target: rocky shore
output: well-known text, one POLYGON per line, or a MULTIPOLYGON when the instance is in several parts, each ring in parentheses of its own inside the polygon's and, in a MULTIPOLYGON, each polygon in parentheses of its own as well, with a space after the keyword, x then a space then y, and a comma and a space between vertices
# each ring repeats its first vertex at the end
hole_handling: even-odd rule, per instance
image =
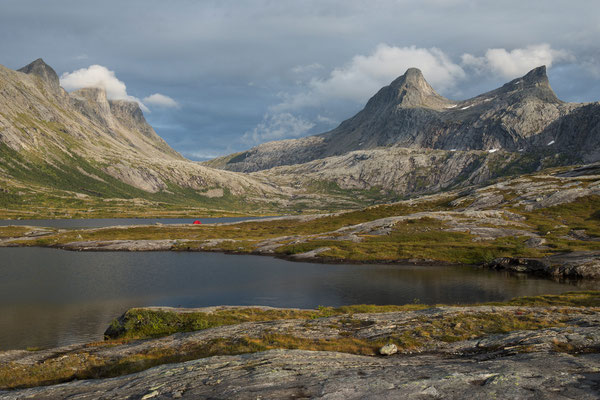
POLYGON ((600 252, 596 251, 588 252, 575 252, 563 254, 559 254, 543 258, 513 258, 509 257, 496 259, 491 262, 484 264, 485 267, 498 270, 505 270, 522 273, 528 273, 555 278, 564 279, 600 279, 600 252))
MULTIPOLYGON (((575 251, 575 252, 556 254, 544 257, 533 258, 519 257, 502 257, 474 266, 497 270, 503 270, 516 273, 523 273, 547 277, 553 279, 567 279, 571 280, 588 279, 595 280, 600 279, 600 251, 575 251)), ((186 243, 194 241, 183 239, 141 240, 133 239, 131 240, 110 240, 76 241, 52 246, 60 249, 72 251, 128 251, 132 252, 149 251, 213 251, 237 254, 247 254, 247 251, 226 250, 218 246, 225 242, 236 243, 231 239, 212 239, 200 247, 186 247, 186 243)), ((281 246, 282 236, 271 240, 266 240, 250 253, 256 255, 277 256, 293 261, 304 261, 330 263, 356 263, 358 261, 341 258, 323 257, 321 254, 331 249, 322 247, 307 252, 288 255, 275 253, 273 250, 281 246)), ((393 260, 373 260, 358 263, 389 263, 431 265, 448 265, 456 263, 427 259, 415 258, 393 260)), ((4 240, 0 239, 0 247, 18 247, 22 245, 12 238, 4 240)), ((27 235, 27 239, 47 235, 49 231, 32 227, 32 233, 27 235)))
POLYGON ((241 309, 235 307, 187 310, 163 308, 136 309, 134 314, 122 317, 118 323, 126 328, 128 318, 138 318, 139 313, 199 313, 204 316, 216 313, 290 313, 291 319, 243 322, 148 339, 117 340, 38 351, 10 351, 0 353, 0 382, 3 388, 33 386, 31 378, 46 376, 38 384, 54 385, 0 391, 0 399, 169 399, 173 398, 264 399, 299 398, 350 399, 356 398, 463 399, 499 398, 594 399, 600 395, 600 311, 596 304, 600 297, 598 292, 583 292, 566 295, 514 300, 506 304, 462 307, 446 306, 388 312, 348 313, 317 318, 301 314, 315 310, 241 309), (381 356, 381 348, 391 343, 396 349, 381 356))

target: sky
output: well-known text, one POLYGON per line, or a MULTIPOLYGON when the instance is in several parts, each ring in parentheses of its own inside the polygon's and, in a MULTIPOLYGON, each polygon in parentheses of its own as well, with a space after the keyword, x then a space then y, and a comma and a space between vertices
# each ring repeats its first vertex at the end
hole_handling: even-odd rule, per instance
POLYGON ((15 70, 40 57, 56 70, 68 92, 86 86, 104 86, 109 98, 138 100, 150 125, 176 150, 192 160, 203 160, 247 149, 267 141, 299 137, 328 131, 360 110, 374 93, 413 66, 421 69, 429 83, 442 95, 459 101, 493 89, 540 65, 547 65, 550 82, 558 97, 566 101, 583 102, 600 101, 600 2, 596 0, 424 0, 416 1, 394 0, 268 0, 164 1, 0 0, 0 64, 15 70))

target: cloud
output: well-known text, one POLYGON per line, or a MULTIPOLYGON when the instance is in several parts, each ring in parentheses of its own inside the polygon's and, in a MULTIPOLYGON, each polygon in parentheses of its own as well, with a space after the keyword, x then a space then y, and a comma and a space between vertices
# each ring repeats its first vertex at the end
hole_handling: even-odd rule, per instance
POLYGON ((549 44, 543 43, 544 44, 531 45, 524 48, 519 48, 508 51, 503 48, 496 48, 488 49, 484 56, 478 57, 467 53, 462 55, 462 62, 465 67, 470 67, 481 73, 486 72, 491 72, 505 78, 514 78, 523 75, 532 69, 545 64, 549 69, 554 62, 565 61, 573 61, 575 58, 566 51, 553 49, 549 44))
POLYGON ((224 153, 222 152, 211 150, 192 150, 190 151, 181 151, 180 153, 186 157, 193 160, 202 161, 212 159, 224 155, 224 153))
POLYGON ((362 101, 371 96, 381 87, 388 84, 394 79, 401 75, 410 67, 420 68, 428 81, 434 86, 442 90, 454 86, 458 80, 464 78, 465 74, 462 68, 450 60, 443 51, 436 48, 396 47, 383 44, 379 44, 373 53, 367 56, 361 55, 354 56, 350 63, 343 67, 334 69, 326 80, 313 80, 312 85, 318 92, 334 96, 358 101, 362 101))
POLYGON ((151 95, 144 98, 143 102, 147 104, 159 107, 170 108, 176 108, 180 106, 175 100, 168 96, 156 93, 151 95))
POLYGON ((128 95, 125 84, 116 77, 115 72, 101 65, 92 65, 87 68, 83 68, 72 72, 66 72, 61 75, 60 80, 60 85, 68 91, 76 90, 82 88, 90 87, 103 88, 106 92, 108 99, 115 100, 127 100, 137 102, 145 112, 149 112, 148 108, 145 106, 141 100, 133 96, 128 95))
POLYGON ((465 77, 465 73, 461 66, 451 61, 449 57, 442 51, 436 48, 400 47, 390 46, 386 44, 379 44, 370 55, 356 55, 344 66, 333 69, 325 79, 313 78, 308 85, 308 90, 292 95, 283 95, 283 101, 271 110, 276 111, 292 110, 308 106, 318 106, 323 99, 339 99, 363 103, 382 87, 388 84, 411 67, 420 68, 428 81, 437 89, 444 90, 455 86, 457 82, 465 77))
POLYGON ((74 90, 87 87, 96 87, 105 89, 109 99, 130 99, 131 97, 127 93, 125 84, 117 78, 114 72, 101 65, 92 65, 87 68, 83 68, 72 72, 67 72, 63 73, 60 79, 61 85, 68 91, 74 90))
POLYGON ((312 73, 316 71, 320 70, 324 68, 321 64, 317 63, 313 63, 311 64, 303 65, 299 65, 295 67, 292 68, 291 71, 296 74, 299 74, 312 73))
POLYGON ((340 122, 338 120, 330 117, 319 114, 316 117, 316 121, 329 125, 336 125, 340 122))
POLYGON ((288 112, 276 113, 267 112, 264 116, 262 121, 251 131, 244 133, 243 140, 247 143, 259 143, 270 140, 277 140, 285 138, 298 137, 305 135, 315 124, 300 117, 295 116, 288 112))
POLYGON ((582 61, 581 64, 582 68, 583 68, 594 77, 597 79, 600 79, 600 59, 596 59, 591 57, 582 61))

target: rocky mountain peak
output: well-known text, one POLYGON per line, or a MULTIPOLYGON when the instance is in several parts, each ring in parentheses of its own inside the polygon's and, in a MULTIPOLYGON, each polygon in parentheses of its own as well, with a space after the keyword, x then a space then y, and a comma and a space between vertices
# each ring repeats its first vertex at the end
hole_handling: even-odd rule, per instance
POLYGON ((397 107, 410 108, 419 107, 435 109, 440 109, 451 102, 438 94, 433 88, 425 79, 421 71, 417 68, 409 68, 404 74, 393 81, 390 85, 383 88, 369 101, 366 108, 370 108, 375 107, 379 108, 390 105, 397 107))
POLYGON ((412 85, 415 89, 427 91, 433 89, 427 82, 424 77, 421 70, 417 68, 412 67, 412 68, 407 69, 405 73, 392 82, 390 86, 398 87, 403 86, 412 85))
POLYGON ((42 58, 38 58, 38 59, 23 67, 17 70, 24 73, 36 75, 46 82, 56 91, 60 91, 60 87, 59 78, 56 72, 48 65, 44 62, 42 58))
POLYGON ((522 79, 526 82, 533 84, 545 84, 549 85, 549 81, 546 72, 546 66, 542 65, 533 69, 526 74, 522 79))
POLYGON ((546 73, 546 66, 542 65, 533 69, 523 76, 515 79, 505 84, 502 88, 511 90, 518 89, 525 89, 535 87, 540 87, 551 90, 549 81, 548 77, 546 73))
POLYGON ((501 93, 515 94, 520 97, 535 97, 546 102, 555 103, 561 103, 551 87, 546 72, 546 66, 542 65, 533 69, 523 76, 515 79, 507 83, 494 92, 501 93))
POLYGON ((465 100, 449 100, 439 95, 427 82, 418 68, 411 68, 388 85, 380 89, 368 102, 365 108, 330 131, 310 137, 260 145, 247 152, 223 158, 211 165, 235 171, 251 172, 283 165, 298 164, 356 151, 388 147, 418 149, 438 149, 450 151, 489 151, 491 155, 499 151, 512 152, 519 156, 526 154, 536 157, 541 154, 560 153, 562 157, 590 162, 600 159, 600 122, 599 103, 587 104, 562 102, 550 86, 545 66, 540 66, 496 89, 465 100))
POLYGON ((78 109, 86 114, 91 110, 95 115, 99 112, 105 115, 110 114, 110 107, 105 89, 97 87, 88 87, 76 90, 70 93, 70 97, 75 103, 79 105, 78 109))
POLYGON ((165 153, 175 158, 179 159, 183 158, 178 153, 168 146, 168 145, 163 139, 159 137, 151 126, 147 123, 142 110, 138 102, 127 100, 108 100, 111 113, 115 117, 119 124, 129 130, 138 132, 150 139, 155 146, 165 153))
POLYGON ((154 139, 158 139, 158 137, 152 128, 148 124, 138 103, 134 101, 124 100, 109 100, 110 109, 114 117, 116 117, 121 124, 132 130, 137 130, 146 136, 154 139))

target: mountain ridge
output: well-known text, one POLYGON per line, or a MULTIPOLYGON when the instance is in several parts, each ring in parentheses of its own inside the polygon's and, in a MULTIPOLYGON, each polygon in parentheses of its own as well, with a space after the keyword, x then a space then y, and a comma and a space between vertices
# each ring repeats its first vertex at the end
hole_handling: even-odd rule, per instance
POLYGON ((383 147, 397 147, 446 150, 485 150, 534 153, 543 150, 552 142, 556 149, 567 149, 569 158, 574 161, 593 162, 600 158, 595 150, 600 142, 595 123, 587 116, 579 116, 575 111, 587 106, 586 110, 600 107, 600 103, 567 103, 560 100, 551 88, 545 66, 540 66, 498 88, 466 100, 456 101, 442 97, 427 83, 419 69, 412 68, 376 93, 356 115, 342 122, 337 128, 324 133, 303 138, 264 143, 246 151, 208 161, 204 165, 236 171, 252 172, 284 165, 299 164, 359 150, 367 150, 383 147), (584 146, 572 146, 573 132, 561 129, 561 120, 583 118, 589 122, 585 129, 578 128, 574 121, 569 122, 584 146))
POLYGON ((109 100, 105 90, 98 88, 84 88, 68 93, 57 84, 57 74, 43 60, 39 59, 16 71, 0 65, 0 208, 17 210, 17 215, 45 215, 73 208, 79 212, 96 209, 102 210, 114 203, 124 212, 134 204, 144 204, 159 211, 167 207, 243 211, 252 209, 259 212, 269 202, 278 201, 284 197, 281 189, 252 177, 227 171, 215 170, 185 159, 165 142, 146 121, 138 103, 125 100, 109 100))

